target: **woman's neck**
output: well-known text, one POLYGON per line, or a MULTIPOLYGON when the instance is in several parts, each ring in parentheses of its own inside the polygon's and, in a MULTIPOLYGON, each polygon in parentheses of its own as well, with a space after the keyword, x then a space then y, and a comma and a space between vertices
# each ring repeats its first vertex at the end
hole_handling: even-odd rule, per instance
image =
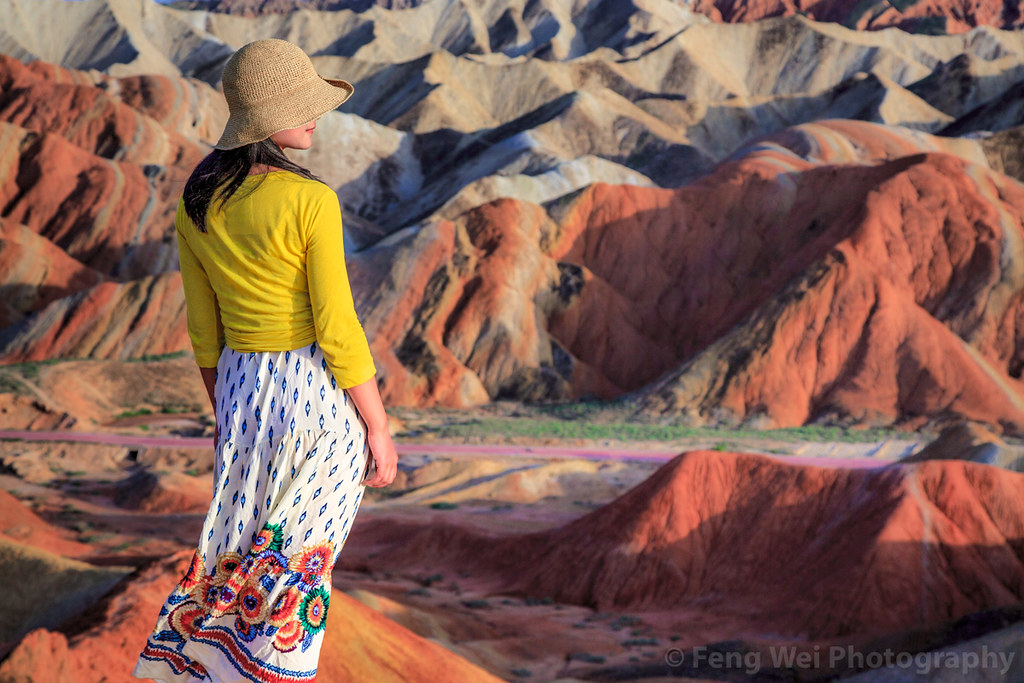
POLYGON ((281 170, 280 168, 272 166, 261 164, 254 164, 250 169, 248 174, 251 175, 263 174, 274 171, 281 170))

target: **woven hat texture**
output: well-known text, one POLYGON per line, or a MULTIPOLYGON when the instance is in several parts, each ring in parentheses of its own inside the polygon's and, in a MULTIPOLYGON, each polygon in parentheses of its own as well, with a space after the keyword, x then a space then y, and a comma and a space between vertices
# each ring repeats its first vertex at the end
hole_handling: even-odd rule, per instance
POLYGON ((279 131, 303 125, 338 107, 350 97, 355 88, 345 80, 324 78, 317 73, 310 59, 299 46, 281 39, 264 39, 251 42, 238 49, 226 62, 222 77, 223 90, 229 109, 229 118, 215 149, 228 150, 265 139, 279 131))

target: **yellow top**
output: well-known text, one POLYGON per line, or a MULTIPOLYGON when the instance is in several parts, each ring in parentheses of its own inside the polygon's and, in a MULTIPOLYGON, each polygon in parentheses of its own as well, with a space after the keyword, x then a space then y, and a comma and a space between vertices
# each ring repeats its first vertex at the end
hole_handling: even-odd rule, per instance
POLYGON ((215 199, 207 216, 207 233, 198 232, 179 199, 175 220, 181 270, 187 306, 187 325, 198 366, 215 367, 225 344, 238 351, 292 351, 316 340, 339 386, 346 388, 363 383, 376 373, 364 332, 357 318, 345 266, 341 210, 336 194, 325 184, 282 170, 247 177, 240 188, 222 205, 215 199))

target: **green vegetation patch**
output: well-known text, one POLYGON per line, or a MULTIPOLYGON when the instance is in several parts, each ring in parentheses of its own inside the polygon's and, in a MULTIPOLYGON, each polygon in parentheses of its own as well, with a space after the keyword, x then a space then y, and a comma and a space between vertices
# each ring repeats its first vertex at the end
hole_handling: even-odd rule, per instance
MULTIPOLYGON (((436 428, 435 433, 439 438, 462 439, 481 437, 552 439, 576 439, 630 441, 669 441, 686 439, 722 442, 716 448, 726 450, 736 447, 736 439, 770 439, 792 442, 804 441, 861 443, 887 440, 899 435, 898 431, 886 429, 852 429, 836 426, 809 426, 781 429, 762 430, 739 428, 694 427, 636 422, 587 422, 585 409, 578 409, 580 417, 551 418, 542 416, 534 417, 484 418, 446 424, 436 428)), ((571 414, 573 409, 567 409, 565 414, 571 414)))

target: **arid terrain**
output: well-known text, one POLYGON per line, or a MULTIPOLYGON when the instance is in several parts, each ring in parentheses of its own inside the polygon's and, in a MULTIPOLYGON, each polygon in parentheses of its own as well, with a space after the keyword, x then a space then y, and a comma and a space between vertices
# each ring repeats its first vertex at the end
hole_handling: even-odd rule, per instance
MULTIPOLYGON (((699 679, 722 680, 707 664, 671 664, 668 653, 709 646, 760 654, 765 675, 798 675, 812 681, 858 670, 855 661, 808 670, 768 664, 777 648, 888 647, 911 653, 998 637, 1000 626, 1021 618, 1024 476, 1024 443, 965 424, 938 434, 861 430, 760 430, 682 429, 631 419, 607 404, 539 406, 499 403, 475 409, 395 409, 392 424, 402 456, 399 477, 389 489, 369 491, 334 574, 331 634, 321 666, 325 679, 431 680, 440 666, 451 680, 483 680, 484 671, 504 680, 614 680, 689 675, 699 679)), ((48 419, 73 427, 64 434, 122 440, 120 444, 16 440, 0 441, 0 498, 5 522, 0 534, 6 566, 26 599, 7 611, 0 680, 39 680, 41 661, 49 681, 98 680, 98 652, 104 652, 105 667, 127 672, 147 634, 152 614, 186 566, 210 499, 213 463, 208 410, 200 408, 203 388, 187 357, 139 362, 72 361, 43 364, 26 380, 19 365, 0 370, 0 380, 44 397, 68 381, 93 386, 91 397, 48 419), (95 384, 95 367, 119 367, 118 382, 95 384), (182 380, 170 386, 152 380, 177 374, 182 380)))
POLYGON ((1024 160, 1024 6, 1016 1, 695 0, 455 2, 451 0, 13 0, 0 6, 0 561, 11 587, 0 607, 0 681, 125 681, 159 606, 188 565, 213 488, 212 415, 190 351, 172 217, 189 172, 217 140, 228 116, 219 75, 232 51, 257 38, 282 37, 302 45, 320 73, 354 83, 353 99, 318 121, 312 149, 291 154, 336 191, 344 213, 348 272, 402 459, 394 485, 368 493, 337 567, 319 681, 530 680, 910 680, 930 657, 954 659, 927 672, 932 681, 1024 681, 1024 160), (904 653, 911 666, 818 653, 904 653), (963 664, 982 652, 1012 658, 994 669, 963 664))

